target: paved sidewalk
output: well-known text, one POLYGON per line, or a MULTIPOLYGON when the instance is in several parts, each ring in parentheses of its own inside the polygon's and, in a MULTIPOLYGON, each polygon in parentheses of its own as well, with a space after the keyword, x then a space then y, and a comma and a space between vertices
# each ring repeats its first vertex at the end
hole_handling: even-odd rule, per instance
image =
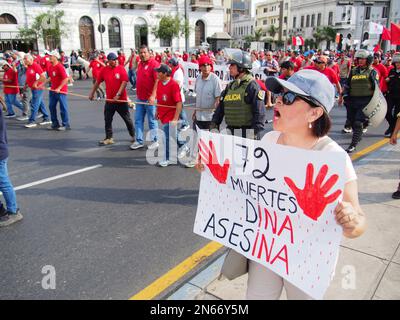
MULTIPOLYGON (((400 299, 400 200, 391 199, 391 195, 396 189, 399 182, 400 158, 400 145, 395 146, 388 145, 370 154, 354 163, 358 178, 359 196, 362 207, 367 217, 368 227, 366 232, 360 237, 356 239, 343 239, 340 250, 339 259, 335 277, 325 295, 325 299, 352 299, 363 300, 400 299), (354 273, 355 277, 353 282, 348 281, 349 272, 354 273)), ((167 299, 174 300, 222 300, 245 299, 247 279, 247 274, 233 281, 218 279, 224 256, 212 263, 209 267, 186 283, 176 292, 167 299)), ((281 299, 286 299, 284 292, 281 299)))

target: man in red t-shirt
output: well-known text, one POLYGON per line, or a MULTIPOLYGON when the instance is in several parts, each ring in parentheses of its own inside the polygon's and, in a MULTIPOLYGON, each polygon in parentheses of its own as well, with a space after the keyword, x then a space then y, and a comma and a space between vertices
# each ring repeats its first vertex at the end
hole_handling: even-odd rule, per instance
POLYGON ((118 54, 118 63, 119 65, 124 67, 126 59, 125 53, 124 53, 122 49, 117 52, 118 54))
POLYGON ((179 131, 177 124, 179 120, 179 116, 182 110, 182 97, 180 91, 179 84, 171 78, 172 69, 166 64, 161 64, 160 67, 155 69, 158 75, 157 94, 157 118, 162 122, 164 135, 163 140, 165 147, 164 159, 158 163, 160 167, 165 167, 172 163, 170 159, 170 143, 169 145, 170 135, 174 136, 180 149, 178 156, 180 158, 180 154, 184 155, 188 152, 188 148, 178 139, 179 131), (174 131, 174 134, 170 131, 174 131))
POLYGON ((289 61, 293 62, 295 68, 294 69, 295 73, 296 72, 301 69, 303 59, 300 57, 300 53, 299 50, 293 50, 295 51, 291 52, 291 59, 290 57, 289 61))
POLYGON ((50 57, 49 53, 46 50, 44 56, 40 58, 40 65, 41 67, 44 72, 48 72, 49 67, 51 66, 50 57))
POLYGON ((379 77, 379 86, 382 93, 384 94, 386 93, 388 89, 386 79, 387 78, 389 74, 388 70, 381 62, 381 55, 379 52, 375 52, 377 53, 374 53, 374 57, 373 61, 372 66, 377 72, 379 77))
POLYGON ((150 149, 154 149, 158 147, 157 136, 158 123, 156 119, 156 109, 155 102, 158 79, 155 70, 160 64, 155 59, 151 57, 149 49, 146 45, 141 45, 139 52, 140 62, 138 63, 136 89, 137 98, 135 116, 136 141, 129 147, 134 150, 144 147, 144 120, 147 113, 148 123, 151 134, 152 143, 147 147, 150 149))
MULTIPOLYGON (((105 65, 99 58, 97 54, 94 54, 90 56, 90 62, 88 70, 87 69, 86 74, 89 74, 90 69, 92 69, 92 83, 95 84, 99 75, 101 71, 105 66, 105 65)), ((104 99, 105 97, 105 93, 102 86, 101 83, 99 87, 96 91, 97 97, 99 99, 104 99)))
POLYGON ((25 87, 29 87, 32 93, 31 106, 31 113, 28 122, 25 126, 27 128, 32 128, 37 126, 36 121, 36 117, 39 109, 43 115, 43 119, 40 125, 50 124, 49 117, 45 105, 43 101, 43 94, 44 84, 46 81, 46 77, 45 73, 42 69, 39 64, 35 63, 33 57, 28 54, 24 56, 24 63, 27 68, 26 71, 26 78, 25 87))
POLYGON ((303 69, 309 69, 318 71, 326 76, 329 80, 336 88, 339 98, 338 104, 341 105, 343 102, 341 92, 342 94, 342 90, 337 73, 327 66, 328 62, 328 60, 327 56, 321 55, 314 62, 314 66, 310 66, 303 69))
POLYGON ((133 142, 135 133, 133 123, 130 117, 128 101, 128 96, 126 90, 126 86, 128 82, 128 75, 123 65, 118 65, 117 62, 118 56, 112 52, 107 55, 108 65, 101 70, 89 96, 89 100, 93 100, 95 92, 103 81, 105 82, 107 99, 104 108, 105 130, 106 136, 104 140, 99 141, 99 145, 109 145, 114 143, 113 137, 112 124, 114 114, 117 112, 121 117, 125 123, 132 140, 133 142))
POLYGON ((21 102, 16 98, 19 93, 18 80, 18 72, 11 66, 9 62, 4 62, 3 66, 4 74, 2 79, 4 86, 3 91, 4 89, 5 100, 7 108, 7 114, 3 117, 8 118, 13 118, 17 115, 14 113, 13 106, 15 106, 23 112, 24 108, 21 102))
POLYGON ((49 77, 46 82, 51 82, 51 87, 49 93, 49 106, 51 117, 52 124, 49 130, 54 130, 61 131, 70 130, 70 127, 68 111, 68 104, 67 97, 68 89, 67 85, 68 81, 68 76, 64 67, 59 61, 60 57, 59 52, 55 50, 50 53, 50 60, 51 64, 47 71, 49 77), (60 105, 60 112, 62 123, 61 127, 58 120, 57 111, 57 103, 61 104, 60 105))

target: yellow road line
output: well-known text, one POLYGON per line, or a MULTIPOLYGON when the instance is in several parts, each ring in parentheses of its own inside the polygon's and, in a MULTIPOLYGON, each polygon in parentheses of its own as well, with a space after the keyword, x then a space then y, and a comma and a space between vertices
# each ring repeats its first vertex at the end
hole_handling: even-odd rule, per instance
MULTIPOLYGON (((157 296, 174 283, 176 282, 200 263, 223 247, 221 244, 212 241, 189 257, 181 263, 156 280, 147 287, 130 298, 129 300, 150 300, 157 296)), ((351 158, 353 161, 381 147, 389 142, 389 138, 385 138, 362 150, 354 154, 351 158)))
POLYGON ((156 280, 154 282, 144 289, 130 298, 129 300, 150 300, 157 296, 167 288, 177 281, 194 268, 200 263, 224 246, 220 244, 213 241, 205 246, 201 249, 196 252, 191 256, 178 265, 156 280))
POLYGON ((363 156, 364 156, 369 153, 372 152, 388 143, 390 139, 386 138, 385 138, 362 150, 352 155, 351 158, 353 161, 358 159, 363 156))

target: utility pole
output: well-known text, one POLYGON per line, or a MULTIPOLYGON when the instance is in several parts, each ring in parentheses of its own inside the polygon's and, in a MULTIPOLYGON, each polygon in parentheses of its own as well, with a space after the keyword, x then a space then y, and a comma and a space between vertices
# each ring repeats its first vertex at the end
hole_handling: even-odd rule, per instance
MULTIPOLYGON (((185 9, 184 7, 185 21, 185 25, 187 21, 188 23, 188 5, 187 0, 185 0, 184 3, 185 9)), ((188 33, 187 35, 185 31, 185 51, 188 52, 189 48, 189 42, 188 33)))
POLYGON ((103 50, 103 32, 104 32, 102 28, 101 10, 100 4, 100 0, 98 0, 98 6, 99 20, 99 24, 98 31, 100 32, 101 44, 101 50, 103 50))

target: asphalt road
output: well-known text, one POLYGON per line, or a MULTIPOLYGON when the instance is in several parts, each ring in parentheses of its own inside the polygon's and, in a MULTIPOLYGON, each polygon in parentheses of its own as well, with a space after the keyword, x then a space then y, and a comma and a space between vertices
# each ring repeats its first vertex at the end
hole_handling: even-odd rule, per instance
MULTIPOLYGON (((26 129, 21 122, 11 119, 6 120, 7 124, 10 155, 9 160, 9 173, 14 187, 25 186, 17 192, 18 203, 24 218, 21 222, 0 230, 0 299, 126 299, 137 293, 172 268, 209 242, 192 233, 197 203, 199 175, 195 170, 176 166, 161 168, 147 164, 144 150, 129 150, 130 138, 121 118, 117 114, 113 122, 116 144, 108 147, 98 147, 96 143, 104 137, 103 103, 70 96, 69 101, 72 131, 62 132, 48 131, 41 127, 26 129), (56 273, 56 290, 46 290, 42 288, 43 266, 54 266, 56 273), (28 184, 85 168, 89 170, 33 186, 28 184)), ((332 112, 334 125, 331 135, 340 145, 347 146, 352 136, 339 133, 345 120, 345 109, 336 107, 332 112)), ((369 130, 360 145, 359 150, 382 139, 386 124, 378 128, 369 130)), ((91 85, 90 80, 76 81, 69 91, 87 96, 91 85)), ((272 119, 272 110, 267 112, 272 119)))

